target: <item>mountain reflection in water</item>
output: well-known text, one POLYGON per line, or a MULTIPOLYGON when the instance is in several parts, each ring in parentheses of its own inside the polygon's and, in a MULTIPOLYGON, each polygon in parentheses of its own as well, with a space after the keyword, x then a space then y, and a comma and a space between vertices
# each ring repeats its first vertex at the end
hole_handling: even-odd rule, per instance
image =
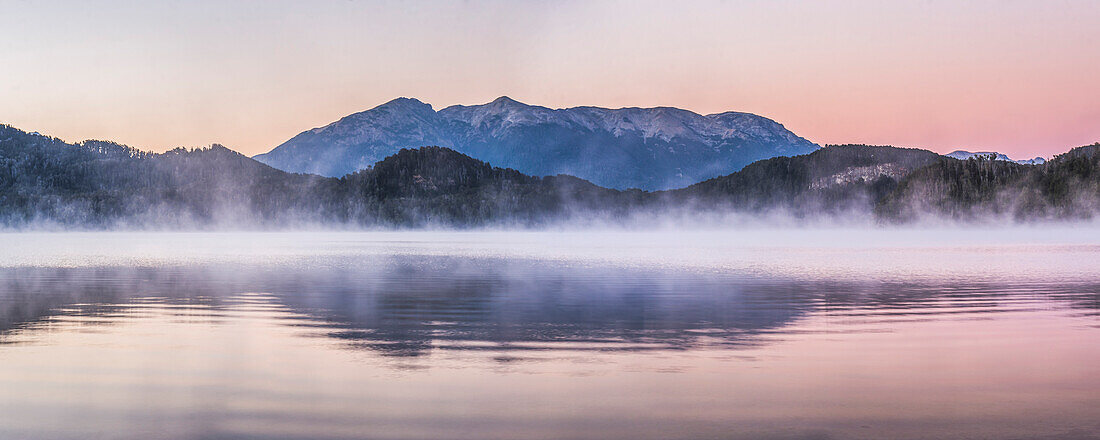
POLYGON ((557 345, 602 350, 688 349, 702 343, 729 345, 753 344, 758 334, 776 331, 814 306, 818 292, 809 284, 710 278, 687 274, 667 274, 606 268, 572 269, 512 264, 498 261, 462 262, 438 258, 419 260, 402 259, 385 262, 383 266, 296 270, 285 268, 235 268, 231 271, 208 267, 160 268, 21 268, 0 270, 0 300, 5 306, 0 317, 0 331, 11 331, 64 316, 81 317, 86 325, 111 324, 111 318, 133 310, 135 300, 200 310, 214 318, 237 304, 240 293, 263 292, 269 301, 294 313, 284 318, 286 325, 315 328, 315 334, 346 341, 348 347, 369 349, 396 356, 422 356, 434 349, 508 351, 553 350, 557 345))
POLYGON ((949 438, 979 434, 985 438, 1096 438, 1100 416, 1100 351, 1093 342, 1100 333, 1100 282, 1057 279, 1010 282, 920 279, 817 280, 512 259, 406 255, 347 260, 332 264, 185 265, 138 267, 17 267, 0 269, 0 432, 1 438, 583 438, 949 438))

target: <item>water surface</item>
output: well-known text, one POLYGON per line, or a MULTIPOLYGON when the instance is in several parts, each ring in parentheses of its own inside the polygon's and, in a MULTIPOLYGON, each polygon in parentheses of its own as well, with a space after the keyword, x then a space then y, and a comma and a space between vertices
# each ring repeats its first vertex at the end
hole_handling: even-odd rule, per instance
POLYGON ((1100 241, 1090 231, 1002 231, 1002 236, 949 231, 837 231, 642 233, 192 233, 1 234, 0 269, 0 438, 236 439, 331 438, 563 439, 762 438, 992 438, 1100 439, 1100 241))

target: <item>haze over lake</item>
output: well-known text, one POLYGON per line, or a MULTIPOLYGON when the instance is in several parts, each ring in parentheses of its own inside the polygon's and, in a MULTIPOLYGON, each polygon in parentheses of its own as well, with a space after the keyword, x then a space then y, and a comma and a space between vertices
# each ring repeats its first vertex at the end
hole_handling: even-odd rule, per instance
POLYGON ((1100 231, 1090 225, 1039 228, 941 229, 767 229, 671 231, 494 231, 131 233, 0 233, 0 419, 0 438, 114 439, 457 438, 655 438, 813 439, 822 438, 1098 438, 1100 416, 1100 231))

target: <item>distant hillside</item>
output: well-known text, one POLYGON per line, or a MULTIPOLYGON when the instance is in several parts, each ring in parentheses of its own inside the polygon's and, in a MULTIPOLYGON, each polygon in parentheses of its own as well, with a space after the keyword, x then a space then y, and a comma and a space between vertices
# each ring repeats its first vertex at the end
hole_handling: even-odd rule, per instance
POLYGON ((283 170, 339 177, 366 167, 402 149, 432 145, 447 147, 498 166, 513 168, 530 175, 572 174, 605 187, 624 189, 634 187, 650 190, 676 188, 733 172, 754 161, 782 155, 790 156, 811 152, 819 147, 796 135, 770 119, 746 113, 729 112, 703 116, 689 111, 669 107, 608 109, 595 107, 555 109, 524 104, 503 96, 485 105, 452 106, 435 112, 431 106, 414 99, 399 98, 366 111, 351 115, 323 127, 305 131, 255 159, 283 170))
POLYGON ((854 145, 836 145, 823 148, 807 155, 774 158, 754 163, 735 173, 705 181, 680 190, 671 191, 669 199, 690 201, 702 209, 757 213, 775 211, 801 217, 847 215, 866 215, 883 198, 897 187, 899 182, 913 171, 936 162, 941 156, 929 151, 882 146, 854 145))
POLYGON ((880 217, 893 221, 913 221, 923 219, 942 219, 968 221, 987 221, 1082 220, 1095 218, 1100 212, 1100 143, 1076 148, 1041 165, 1026 165, 983 157, 973 157, 964 161, 947 158, 912 174, 876 208, 876 212, 880 217))
POLYGON ((603 219, 623 215, 631 207, 629 193, 603 188, 573 176, 533 177, 508 169, 498 168, 447 148, 425 147, 418 149, 404 149, 368 168, 339 179, 341 196, 344 206, 337 210, 355 223, 375 223, 406 226, 465 226, 489 224, 531 226, 570 220, 574 213, 583 212, 603 219))
POLYGON ((306 213, 314 211, 317 207, 312 196, 317 186, 328 182, 317 176, 293 175, 272 168, 218 145, 206 149, 190 150, 178 149, 157 155, 105 141, 87 141, 76 144, 68 144, 58 139, 24 132, 6 125, 0 125, 0 223, 11 225, 41 223, 87 227, 146 226, 180 227, 185 225, 236 224, 245 221, 262 223, 277 211, 289 206, 306 213))
POLYGON ((79 229, 162 229, 346 227, 412 228, 417 227, 530 227, 576 225, 628 226, 708 224, 719 227, 735 217, 759 221, 781 218, 807 223, 843 221, 900 223, 924 220, 978 222, 1074 221, 1095 218, 1100 212, 1100 144, 1074 149, 1042 165, 1024 165, 978 156, 962 161, 923 150, 861 145, 828 146, 806 155, 765 159, 730 174, 676 190, 654 192, 608 189, 569 175, 538 177, 499 167, 444 147, 405 148, 362 170, 337 178, 283 172, 220 146, 153 154, 110 142, 88 141, 74 144, 0 125, 0 227, 79 229))
POLYGON ((400 151, 367 169, 338 179, 280 171, 218 145, 205 149, 187 150, 179 149, 156 155, 109 142, 90 141, 74 144, 0 125, 0 225, 72 228, 203 228, 216 227, 279 228, 323 225, 401 227, 434 226, 474 226, 488 223, 534 225, 563 220, 575 210, 590 210, 606 217, 626 209, 624 194, 569 176, 531 177, 510 169, 495 168, 446 148, 434 147, 400 151))

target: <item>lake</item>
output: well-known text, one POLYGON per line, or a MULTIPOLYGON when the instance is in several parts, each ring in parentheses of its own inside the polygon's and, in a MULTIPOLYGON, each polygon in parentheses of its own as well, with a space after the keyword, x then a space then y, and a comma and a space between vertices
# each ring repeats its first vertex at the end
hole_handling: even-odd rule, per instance
POLYGON ((1027 229, 745 229, 738 231, 434 232, 0 233, 0 438, 7 439, 438 439, 1093 439, 1100 438, 1100 227, 1027 229))

